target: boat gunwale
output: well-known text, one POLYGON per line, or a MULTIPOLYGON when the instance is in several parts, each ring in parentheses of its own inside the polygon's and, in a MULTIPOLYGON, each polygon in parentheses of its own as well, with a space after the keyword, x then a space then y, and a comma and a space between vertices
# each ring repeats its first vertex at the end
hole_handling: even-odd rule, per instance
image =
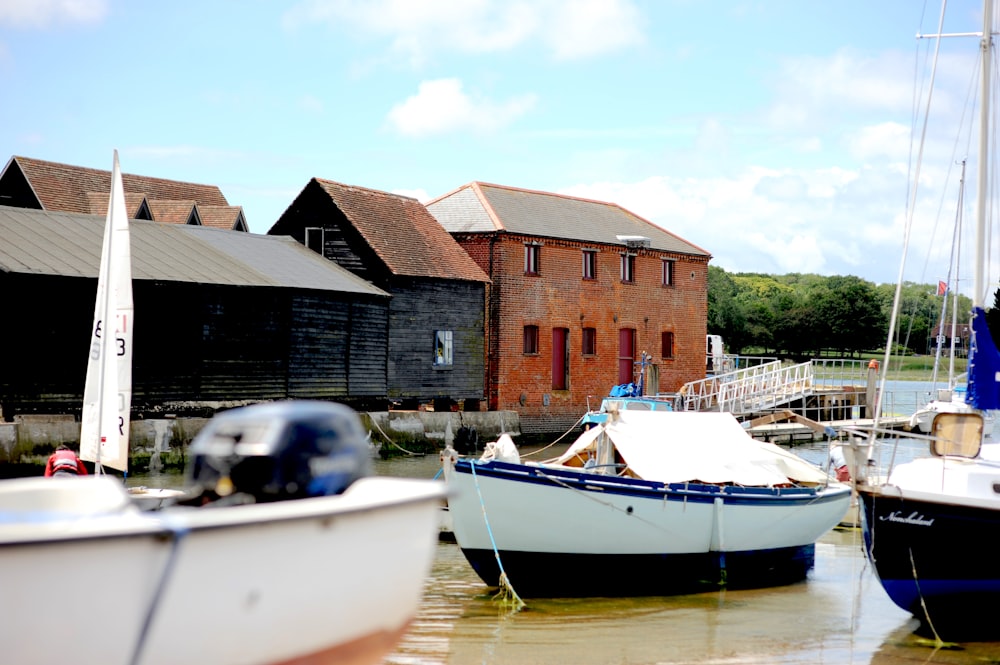
POLYGON ((373 497, 369 494, 356 499, 344 494, 296 499, 270 503, 229 506, 222 510, 209 506, 168 507, 161 511, 112 513, 53 520, 0 521, 0 549, 30 545, 64 544, 68 542, 139 538, 174 538, 181 534, 227 529, 259 527, 263 524, 273 524, 307 520, 326 520, 365 514, 390 508, 401 508, 423 503, 444 501, 450 493, 444 484, 426 480, 371 477, 381 484, 404 482, 410 485, 406 496, 373 497), (59 526, 89 523, 86 530, 72 532, 56 531, 59 526), (133 518, 123 525, 119 519, 124 516, 133 518), (29 533, 33 528, 39 532, 36 536, 29 533), (23 527, 18 538, 17 527, 23 527))
POLYGON ((841 500, 852 492, 850 487, 833 481, 826 486, 773 488, 769 487, 753 487, 704 483, 667 483, 627 477, 605 476, 567 467, 561 467, 510 463, 497 460, 484 461, 460 457, 454 464, 454 471, 471 476, 471 465, 475 464, 475 474, 492 478, 547 485, 565 483, 580 491, 595 491, 642 498, 654 497, 658 500, 712 502, 718 497, 731 504, 755 504, 776 503, 793 505, 798 503, 809 504, 841 500))

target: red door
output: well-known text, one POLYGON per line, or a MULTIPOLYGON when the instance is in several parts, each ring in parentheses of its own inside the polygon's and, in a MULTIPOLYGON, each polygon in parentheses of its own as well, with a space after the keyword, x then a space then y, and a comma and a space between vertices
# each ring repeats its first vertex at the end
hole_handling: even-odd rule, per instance
POLYGON ((635 329, 622 328, 619 332, 619 355, 618 384, 633 383, 635 356, 635 329))

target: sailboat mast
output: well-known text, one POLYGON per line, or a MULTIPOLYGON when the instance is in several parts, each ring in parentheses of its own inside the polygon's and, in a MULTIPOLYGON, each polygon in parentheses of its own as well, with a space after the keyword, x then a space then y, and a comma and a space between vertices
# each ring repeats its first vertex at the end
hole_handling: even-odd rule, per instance
POLYGON ((944 297, 941 325, 942 329, 945 321, 944 317, 948 296, 952 295, 952 321, 950 337, 950 345, 948 379, 948 388, 951 392, 955 387, 955 368, 956 338, 958 319, 958 299, 959 267, 961 263, 961 245, 963 213, 965 203, 964 198, 966 170, 966 160, 963 159, 960 183, 960 188, 952 242, 952 261, 949 267, 946 290, 944 297), (953 282, 953 269, 955 273, 953 282))
MULTIPOLYGON (((104 319, 100 323, 102 330, 99 339, 99 357, 102 370, 97 373, 97 413, 102 414, 98 421, 95 472, 99 474, 103 473, 102 454, 105 441, 117 435, 117 428, 113 432, 108 429, 109 422, 103 415, 108 407, 106 385, 112 372, 117 372, 116 364, 108 362, 113 350, 112 345, 115 335, 115 322, 113 316, 116 312, 115 301, 113 296, 116 285, 113 279, 110 257, 114 256, 114 229, 112 221, 115 210, 116 187, 120 181, 120 168, 117 150, 114 150, 114 156, 108 218, 106 229, 102 256, 108 257, 105 287, 102 294, 104 319)), ((117 397, 117 380, 114 391, 117 397)))
POLYGON ((986 224, 987 189, 989 181, 989 162, 987 150, 988 144, 990 113, 989 104, 990 100, 992 33, 992 20, 993 0, 986 0, 983 4, 983 29, 981 43, 981 69, 980 114, 977 184, 976 248, 973 299, 973 308, 984 308, 985 296, 985 271, 987 247, 986 224))

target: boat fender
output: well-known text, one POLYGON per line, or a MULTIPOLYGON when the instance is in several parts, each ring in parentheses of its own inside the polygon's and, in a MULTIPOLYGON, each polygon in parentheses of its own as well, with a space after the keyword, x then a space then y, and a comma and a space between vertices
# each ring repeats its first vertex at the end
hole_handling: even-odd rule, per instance
POLYGON ((517 464, 521 463, 520 457, 517 448, 509 434, 503 433, 498 437, 497 441, 487 443, 483 454, 481 458, 482 461, 489 461, 494 460, 517 464))

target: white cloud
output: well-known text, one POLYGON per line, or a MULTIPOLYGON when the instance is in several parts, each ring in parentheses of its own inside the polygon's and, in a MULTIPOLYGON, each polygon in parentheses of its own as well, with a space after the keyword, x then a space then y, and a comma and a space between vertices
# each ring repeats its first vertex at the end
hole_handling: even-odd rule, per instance
POLYGON ((628 47, 644 42, 640 13, 631 0, 428 0, 420 2, 409 0, 306 0, 285 13, 284 22, 287 27, 318 23, 328 23, 338 28, 348 24, 366 34, 390 39, 392 51, 407 59, 414 65, 420 65, 434 52, 493 53, 507 51, 534 41, 542 44, 558 59, 580 58, 628 47))
MULTIPOLYGON (((904 177, 892 174, 882 176, 835 167, 806 170, 747 167, 731 176, 702 178, 657 176, 634 182, 601 182, 581 184, 561 189, 560 193, 598 200, 614 202, 713 254, 712 264, 731 272, 855 274, 877 282, 894 282, 901 250, 904 177)), ((922 206, 915 233, 928 240, 931 211, 922 206)))
POLYGON ((46 28, 56 24, 84 24, 100 22, 108 13, 108 0, 0 0, 0 25, 6 25, 18 28, 46 28))
POLYGON ((417 93, 392 108, 387 117, 389 125, 401 135, 416 137, 471 130, 481 132, 490 132, 509 124, 535 106, 536 96, 529 94, 518 96, 501 103, 468 95, 463 91, 461 80, 450 78, 421 82, 417 93))
POLYGON ((905 161, 909 151, 911 134, 909 128, 896 122, 885 122, 875 125, 864 127, 847 138, 850 151, 855 157, 867 161, 880 156, 895 161, 905 161))
POLYGON ((572 0, 568 2, 548 2, 548 12, 544 12, 541 22, 543 39, 551 48, 555 56, 560 59, 574 59, 613 51, 642 43, 644 39, 638 10, 628 0, 572 0))

